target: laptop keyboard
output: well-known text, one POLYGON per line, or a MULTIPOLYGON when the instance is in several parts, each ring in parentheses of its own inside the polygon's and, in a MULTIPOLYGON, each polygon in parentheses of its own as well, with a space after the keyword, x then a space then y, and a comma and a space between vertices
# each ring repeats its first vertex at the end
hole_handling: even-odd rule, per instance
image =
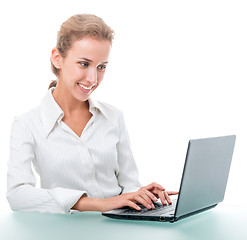
POLYGON ((175 211, 175 210, 177 199, 173 199, 175 200, 172 200, 172 204, 170 205, 164 205, 161 203, 154 203, 155 209, 148 209, 143 206, 144 205, 139 205, 141 208, 141 210, 139 211, 128 207, 123 209, 122 208, 121 214, 128 215, 143 215, 152 216, 159 215, 163 215, 176 212, 175 211))

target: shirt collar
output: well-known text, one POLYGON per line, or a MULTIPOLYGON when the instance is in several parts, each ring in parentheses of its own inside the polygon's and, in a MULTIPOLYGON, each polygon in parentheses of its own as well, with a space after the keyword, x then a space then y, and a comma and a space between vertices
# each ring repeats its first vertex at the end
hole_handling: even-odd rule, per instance
POLYGON ((106 118, 110 118, 109 117, 107 114, 107 113, 101 103, 91 97, 90 96, 88 100, 89 104, 89 111, 93 114, 96 112, 94 111, 95 109, 100 111, 106 118))
POLYGON ((49 134, 50 133, 54 126, 57 121, 62 119, 64 115, 64 113, 63 111, 57 103, 54 98, 52 94, 52 93, 55 88, 56 87, 51 87, 53 88, 50 88, 45 96, 42 100, 41 105, 41 116, 43 124, 44 124, 46 138, 49 134))
MULTIPOLYGON (((41 105, 41 115, 42 121, 44 125, 46 138, 47 138, 57 122, 60 122, 64 116, 64 112, 63 111, 57 103, 54 98, 52 94, 52 93, 55 88, 56 87, 51 87, 53 88, 50 88, 45 96, 42 100, 41 105)), ((88 102, 89 100, 89 111, 94 115, 96 114, 98 109, 107 119, 109 117, 108 116, 102 104, 95 100, 90 97, 89 96, 88 102)))

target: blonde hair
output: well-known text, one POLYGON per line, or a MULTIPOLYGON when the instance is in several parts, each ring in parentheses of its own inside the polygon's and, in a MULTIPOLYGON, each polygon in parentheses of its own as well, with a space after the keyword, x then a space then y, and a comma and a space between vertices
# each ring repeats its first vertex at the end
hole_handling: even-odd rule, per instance
MULTIPOLYGON (((84 37, 89 36, 101 40, 108 40, 111 44, 114 37, 114 33, 112 29, 108 26, 105 23, 102 19, 94 15, 90 14, 78 14, 70 17, 61 25, 60 30, 57 35, 57 42, 56 47, 63 58, 65 58, 69 49, 70 49, 72 45, 76 40, 80 40, 84 37)), ((59 73, 59 69, 56 68, 51 61, 51 68, 53 73, 58 77, 59 73)), ((57 82, 55 79, 50 84, 48 89, 52 87, 56 86, 57 82)))

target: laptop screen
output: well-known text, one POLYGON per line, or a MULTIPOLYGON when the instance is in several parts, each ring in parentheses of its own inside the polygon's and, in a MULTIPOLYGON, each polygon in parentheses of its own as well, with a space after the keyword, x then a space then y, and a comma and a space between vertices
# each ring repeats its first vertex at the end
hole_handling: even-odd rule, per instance
POLYGON ((202 209, 210 206, 215 205, 223 200, 230 168, 234 148, 236 136, 232 135, 233 136, 227 136, 221 137, 191 140, 189 142, 183 174, 180 187, 175 217, 179 217, 202 209))

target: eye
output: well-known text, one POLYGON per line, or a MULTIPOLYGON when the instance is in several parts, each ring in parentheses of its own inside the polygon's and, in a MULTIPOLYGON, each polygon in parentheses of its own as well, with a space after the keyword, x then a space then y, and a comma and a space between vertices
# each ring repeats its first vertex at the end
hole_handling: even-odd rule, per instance
POLYGON ((105 71, 106 67, 106 65, 99 65, 97 68, 101 71, 105 71))
POLYGON ((79 62, 79 64, 83 67, 88 67, 90 65, 86 62, 79 62))

